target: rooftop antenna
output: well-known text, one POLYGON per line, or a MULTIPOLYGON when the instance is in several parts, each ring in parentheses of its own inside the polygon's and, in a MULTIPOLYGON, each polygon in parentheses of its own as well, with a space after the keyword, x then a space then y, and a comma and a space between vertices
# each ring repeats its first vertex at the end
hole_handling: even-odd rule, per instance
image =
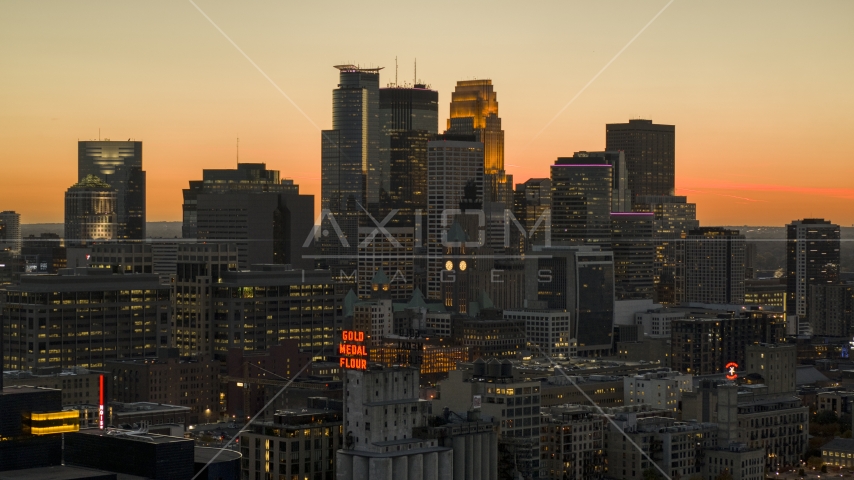
POLYGON ((414 78, 413 87, 417 82, 417 57, 414 62, 414 78))
POLYGON ((100 126, 99 129, 99 136, 98 138, 100 142, 101 137, 100 126))
POLYGON ((395 60, 395 87, 399 86, 398 85, 398 60, 396 55, 395 60))
POLYGON ((237 137, 236 146, 236 160, 238 167, 239 165, 239 137, 237 137))

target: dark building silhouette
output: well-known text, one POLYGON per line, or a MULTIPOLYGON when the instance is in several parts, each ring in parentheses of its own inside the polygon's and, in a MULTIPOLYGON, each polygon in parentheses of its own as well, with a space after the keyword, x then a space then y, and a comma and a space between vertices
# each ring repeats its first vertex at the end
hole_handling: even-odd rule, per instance
POLYGON ((809 290, 812 285, 831 284, 839 282, 840 246, 840 227, 826 220, 813 218, 794 221, 787 225, 787 292, 786 307, 787 313, 797 315, 804 320, 809 314, 808 302, 809 290))
POLYGON ((607 244, 610 240, 610 218, 612 197, 613 167, 604 157, 576 156, 560 158, 551 167, 551 198, 552 204, 551 213, 552 241, 559 244, 579 244, 590 243, 607 244))
POLYGON ((238 164, 235 170, 203 170, 203 181, 190 181, 190 188, 184 190, 184 223, 182 229, 184 238, 194 238, 202 241, 224 241, 236 243, 238 252, 238 267, 245 269, 254 264, 290 264, 299 268, 313 268, 314 260, 310 255, 312 251, 310 247, 303 247, 306 240, 310 238, 314 224, 314 196, 299 194, 299 187, 290 180, 280 180, 278 170, 268 170, 265 164, 238 164))
POLYGON ((654 229, 654 213, 616 212, 611 214, 611 247, 614 257, 614 272, 615 294, 617 300, 652 299, 654 287, 654 268, 655 246, 653 233, 654 229))
POLYGON ((82 181, 90 174, 101 179, 116 191, 116 206, 117 226, 116 239, 144 239, 146 219, 146 173, 143 169, 142 158, 142 141, 113 141, 105 140, 103 141, 78 141, 78 180, 82 181))
POLYGON ((675 190, 675 126, 655 124, 650 120, 634 119, 627 123, 606 125, 606 151, 624 151, 628 176, 628 188, 633 196, 646 195, 673 195, 675 190))

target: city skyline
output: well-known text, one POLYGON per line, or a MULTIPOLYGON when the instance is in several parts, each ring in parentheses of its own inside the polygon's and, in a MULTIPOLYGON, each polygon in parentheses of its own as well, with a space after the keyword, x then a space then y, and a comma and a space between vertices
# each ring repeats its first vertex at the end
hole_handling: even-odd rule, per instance
MULTIPOLYGON (((180 221, 181 188, 203 168, 234 168, 238 136, 242 162, 264 162, 301 185, 302 192, 320 198, 320 129, 331 128, 330 92, 338 85, 335 65, 352 61, 364 67, 381 66, 380 87, 394 83, 396 57, 398 83, 422 81, 439 92, 439 122, 447 121, 452 90, 459 79, 491 79, 500 98, 506 149, 506 169, 516 183, 545 176, 554 160, 577 151, 605 150, 605 125, 640 117, 676 127, 676 194, 688 196, 702 224, 782 225, 796 218, 824 217, 845 226, 854 223, 854 190, 846 182, 854 168, 846 159, 846 137, 854 122, 843 114, 854 101, 845 84, 853 66, 840 60, 850 49, 852 33, 841 24, 854 7, 841 2, 773 9, 770 3, 697 5, 674 1, 613 62, 609 62, 668 2, 626 4, 619 11, 592 5, 543 5, 526 11, 503 4, 481 15, 496 28, 496 40, 460 31, 457 38, 447 30, 409 32, 402 26, 389 26, 385 33, 361 31, 345 46, 333 41, 335 29, 350 21, 393 17, 395 7, 373 7, 348 15, 331 12, 325 22, 300 20, 320 17, 318 7, 264 5, 253 10, 211 2, 197 4, 301 110, 297 110, 190 3, 180 6, 56 5, 45 11, 22 3, 7 5, 2 25, 5 63, 12 67, 1 82, 5 108, 0 120, 6 160, 0 182, 0 203, 22 214, 22 223, 62 222, 62 191, 75 181, 77 140, 101 139, 145 141, 148 191, 147 213, 149 221, 180 221), (461 41, 495 46, 474 56, 451 54, 445 47, 461 41), (139 26, 125 32, 119 19, 133 14, 139 26), (36 186, 19 180, 36 168, 41 177, 36 186), (78 29, 83 18, 100 20, 98 29, 78 29), (809 158, 825 159, 823 168, 802 168, 809 158), (568 29, 554 30, 570 18, 588 19, 568 29), (548 123, 582 88, 583 92, 554 122, 548 123), (585 90, 584 85, 608 63, 609 67, 585 90), (382 41, 391 34, 405 37, 399 42, 382 41), (609 35, 590 36, 606 25, 609 35), (412 78, 414 60, 418 59, 418 78, 412 78)), ((422 24, 441 23, 442 13, 452 6, 438 3, 423 13, 422 24)), ((461 5, 459 15, 474 14, 472 7, 461 5)))

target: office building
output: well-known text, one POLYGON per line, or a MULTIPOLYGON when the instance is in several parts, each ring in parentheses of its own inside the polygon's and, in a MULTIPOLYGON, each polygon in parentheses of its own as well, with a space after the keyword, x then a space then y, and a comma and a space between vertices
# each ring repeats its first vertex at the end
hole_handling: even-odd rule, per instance
POLYGON ((649 405, 653 408, 677 412, 681 405, 682 392, 693 390, 693 375, 667 370, 655 372, 647 373, 624 377, 624 404, 629 405, 649 405))
POLYGON ((29 273, 37 273, 56 274, 61 269, 66 267, 67 263, 67 253, 63 239, 58 234, 50 233, 41 233, 39 237, 30 234, 25 240, 21 249, 21 257, 24 263, 24 272, 29 273))
POLYGON ((220 279, 216 284, 210 286, 211 296, 203 317, 209 319, 212 355, 215 359, 224 361, 229 348, 240 348, 247 352, 261 352, 280 344, 281 340, 295 339, 301 350, 317 356, 332 356, 335 333, 341 328, 343 296, 336 292, 330 272, 295 270, 276 265, 258 265, 247 271, 220 271, 220 279))
MULTIPOLYGON (((321 365, 319 361, 304 371, 304 376, 295 380, 288 389, 288 394, 279 396, 277 402, 269 403, 272 398, 307 364, 313 359, 311 353, 300 349, 298 339, 287 339, 263 351, 248 352, 240 348, 229 348, 225 361, 225 365, 228 376, 220 379, 225 381, 225 411, 228 417, 244 418, 253 416, 267 406, 266 414, 272 414, 277 408, 277 403, 286 403, 288 407, 295 406, 292 399, 299 396, 308 376, 323 373, 320 377, 326 381, 325 385, 332 383, 337 384, 340 396, 340 382, 337 370, 327 372, 324 367, 314 372, 314 367, 321 365), (329 380, 336 379, 335 383, 329 380)), ((315 396, 321 393, 314 389, 310 396, 315 396)))
MULTIPOLYGON (((525 478, 539 478, 545 476, 547 467, 541 464, 540 453, 540 432, 541 428, 540 401, 540 382, 515 380, 512 373, 512 365, 508 362, 492 359, 487 362, 474 362, 472 370, 456 370, 449 372, 449 378, 437 384, 437 395, 433 401, 434 412, 446 409, 454 412, 465 411, 480 406, 480 415, 493 418, 498 426, 499 457, 503 456, 500 451, 512 448, 514 455, 509 458, 508 470, 502 476, 515 470, 525 478)), ((498 478, 498 475, 492 475, 488 478, 498 478)), ((506 463, 498 459, 499 465, 506 463)))
MULTIPOLYGON (((146 238, 146 173, 143 169, 142 158, 142 141, 116 141, 105 140, 101 141, 78 141, 78 181, 83 181, 90 175, 98 177, 116 191, 116 238, 123 239, 141 240, 146 238)), ((66 233, 67 238, 72 238, 66 233)))
POLYGON ((427 205, 427 143, 434 134, 438 133, 438 92, 423 84, 416 84, 410 87, 396 85, 379 89, 379 111, 382 134, 379 152, 382 171, 378 176, 382 191, 386 191, 389 198, 385 201, 381 200, 383 218, 389 209, 400 209, 391 222, 392 226, 414 226, 415 212, 419 209, 426 211, 427 205))
MULTIPOLYGON (((428 196, 427 241, 428 256, 427 269, 427 299, 434 300, 441 299, 442 282, 441 273, 444 267, 445 248, 453 246, 447 242, 447 233, 453 222, 454 216, 461 213, 461 204, 471 205, 472 211, 482 208, 484 185, 484 145, 480 142, 453 140, 444 137, 428 143, 428 196)), ((472 241, 463 247, 479 246, 480 242, 472 241)))
POLYGON ((685 260, 684 295, 679 303, 691 302, 713 304, 740 304, 744 302, 744 263, 745 237, 736 230, 729 230, 718 227, 703 227, 688 232, 685 242, 685 260))
POLYGON ((492 308, 481 311, 477 317, 472 317, 468 315, 456 315, 451 318, 452 337, 455 342, 468 348, 471 359, 486 358, 500 359, 515 358, 526 345, 526 321, 521 319, 509 319, 504 317, 501 311, 492 308))
POLYGON ((767 394, 790 394, 796 391, 797 346, 793 344, 773 344, 759 343, 752 345, 747 345, 745 359, 746 357, 745 371, 749 373, 752 381, 759 381, 767 387, 767 394))
POLYGON ((114 275, 107 271, 96 269, 68 269, 57 275, 23 276, 20 285, 7 287, 3 304, 4 330, 4 350, 9 356, 6 368, 30 371, 43 367, 71 368, 76 367, 99 369, 109 360, 140 358, 155 355, 157 348, 168 346, 170 339, 171 309, 170 286, 160 284, 158 277, 152 274, 114 275))
POLYGON ((126 403, 147 402, 188 407, 190 411, 189 422, 194 423, 209 423, 217 420, 219 415, 218 403, 219 384, 217 377, 220 367, 219 363, 201 356, 194 358, 179 358, 177 349, 159 349, 157 357, 141 359, 113 360, 105 362, 105 370, 110 371, 111 385, 111 400, 126 403))
POLYGON ((628 172, 625 159, 625 152, 621 151, 607 151, 591 152, 582 151, 574 153, 574 158, 604 158, 608 164, 612 166, 612 197, 611 212, 628 212, 632 211, 632 197, 631 192, 628 186, 628 172))
POLYGON ((847 337, 852 335, 854 324, 854 285, 846 284, 817 284, 810 287, 809 305, 810 305, 808 317, 813 336, 821 336, 847 337))
POLYGON ((60 465, 62 461, 62 434, 79 430, 78 411, 63 411, 60 390, 39 387, 21 386, 4 386, 0 379, 0 458, 0 472, 55 465, 60 465))
POLYGON ((310 404, 309 408, 292 409, 276 411, 270 420, 259 419, 249 424, 240 437, 240 450, 243 457, 252 460, 242 463, 242 478, 316 478, 322 480, 335 480, 336 452, 343 447, 344 432, 342 422, 342 414, 341 409, 313 408, 310 404))
POLYGON ((239 163, 236 169, 203 170, 203 180, 190 182, 189 188, 184 190, 184 217, 182 232, 184 238, 212 242, 232 242, 238 247, 238 268, 245 269, 254 264, 268 263, 289 264, 297 268, 313 268, 315 263, 310 246, 304 247, 306 241, 312 239, 314 223, 314 196, 299 194, 299 186, 294 184, 292 180, 281 180, 277 170, 268 170, 265 164, 239 163))
POLYGON ((371 281, 378 271, 383 271, 389 278, 389 285, 392 299, 400 301, 408 301, 413 295, 415 277, 415 227, 385 227, 385 232, 381 232, 374 227, 359 227, 358 265, 358 294, 360 298, 369 298, 372 292, 371 281))
POLYGON ((0 250, 8 250, 13 254, 21 254, 22 244, 22 238, 20 218, 20 214, 13 211, 2 211, 0 214, 0 250))
POLYGON ((96 176, 89 175, 68 189, 65 194, 65 233, 66 245, 71 246, 85 245, 95 241, 113 240, 117 238, 117 194, 116 190, 96 176))
POLYGON ((631 300, 652 299, 654 291, 654 262, 655 254, 654 231, 654 214, 643 212, 616 212, 611 214, 611 248, 614 258, 614 272, 615 296, 617 300, 631 300))
POLYGON ((725 372, 729 363, 745 366, 747 346, 757 343, 783 343, 786 335, 786 319, 783 313, 752 311, 739 315, 724 312, 708 311, 703 313, 692 312, 685 318, 671 320, 671 368, 682 373, 689 373, 696 376, 725 372))
POLYGON ((633 119, 627 123, 606 125, 606 151, 624 151, 628 178, 628 187, 633 197, 645 195, 674 195, 675 187, 675 126, 655 124, 651 120, 633 119))
POLYGON ((551 167, 552 193, 551 221, 552 229, 551 241, 557 244, 575 244, 596 243, 607 244, 610 240, 610 218, 612 197, 613 167, 604 157, 589 157, 579 151, 574 157, 560 158, 551 167))
POLYGON ((565 405, 558 407, 543 408, 544 415, 541 424, 542 446, 545 452, 540 466, 548 472, 544 478, 555 480, 573 479, 577 480, 599 478, 604 474, 605 467, 604 448, 604 419, 587 408, 575 405, 565 405))
POLYGON ((83 429, 64 436, 64 464, 69 465, 104 470, 122 474, 140 476, 154 480, 175 480, 192 478, 194 473, 194 440, 180 437, 150 434, 137 434, 127 431, 114 432, 100 429, 83 429))
POLYGON ((546 356, 548 358, 568 358, 576 355, 576 340, 571 337, 572 325, 570 313, 564 310, 552 310, 522 309, 520 310, 504 310, 503 314, 504 320, 525 320, 525 326, 526 338, 528 349, 538 355, 546 356))
POLYGON ((533 244, 542 246, 550 244, 551 236, 551 178, 533 178, 521 184, 517 184, 514 196, 514 206, 513 213, 516 219, 522 226, 526 232, 522 240, 521 251, 528 251, 533 244))
POLYGON ((723 380, 702 380, 692 393, 683 393, 682 418, 687 421, 710 422, 717 424, 720 445, 743 444, 747 449, 762 452, 760 457, 765 459, 761 466, 772 471, 780 469, 799 466, 803 455, 806 451, 809 427, 809 409, 794 392, 773 393, 764 384, 739 385, 723 380))
POLYGON ((699 223, 696 218, 696 205, 688 202, 685 196, 650 196, 634 196, 633 205, 633 212, 652 212, 654 216, 654 237, 655 241, 654 280, 655 286, 654 299, 656 303, 667 304, 675 304, 682 293, 682 284, 681 280, 684 276, 684 244, 683 240, 689 231, 699 229, 699 223))
POLYGON ((747 305, 758 305, 776 308, 786 312, 786 293, 787 283, 785 278, 773 278, 771 279, 749 279, 745 280, 745 292, 744 303, 747 305))
POLYGON ((498 114, 497 94, 494 90, 491 79, 484 80, 470 80, 458 81, 452 96, 446 133, 456 135, 474 135, 476 140, 483 143, 484 165, 484 202, 499 202, 511 210, 513 203, 513 187, 512 176, 506 174, 504 167, 504 132, 501 127, 501 120, 498 114))
POLYGON ((661 416, 641 418, 631 412, 614 415, 613 423, 608 422, 605 444, 608 460, 608 476, 620 480, 641 480, 644 476, 644 472, 650 470, 656 473, 663 471, 669 478, 689 478, 700 473, 705 451, 716 446, 718 442, 718 426, 708 422, 678 422, 673 419, 661 416), (650 458, 657 466, 650 465, 650 458), (637 451, 638 446, 644 453, 637 451))
POLYGON ((345 370, 344 435, 343 448, 337 451, 337 479, 346 480, 367 478, 369 474, 373 480, 408 480, 412 479, 435 480, 453 477, 453 450, 448 447, 439 447, 437 439, 414 438, 412 430, 426 425, 428 403, 419 401, 419 374, 415 368, 372 367, 365 370, 345 370))
POLYGON ((92 370, 80 367, 73 367, 68 369, 48 368, 42 368, 31 371, 9 370, 4 370, 2 384, 7 387, 24 386, 54 389, 61 391, 62 407, 77 405, 82 403, 97 404, 99 399, 100 387, 100 377, 106 375, 106 371, 92 370))
POLYGON ((846 438, 835 438, 821 447, 821 458, 823 463, 830 466, 851 469, 854 465, 854 439, 846 438))
POLYGON ((215 349, 212 328, 213 316, 211 311, 214 306, 213 299, 212 285, 220 282, 225 271, 237 270, 238 252, 235 245, 227 243, 180 243, 178 247, 175 280, 172 286, 173 317, 172 346, 178 348, 180 356, 214 355, 215 349))
POLYGON ((809 288, 813 285, 838 283, 839 277, 840 251, 840 226, 823 219, 804 219, 794 221, 787 225, 787 287, 786 312, 791 315, 798 315, 802 320, 809 316, 808 304, 809 288))
POLYGON ((613 252, 600 250, 592 246, 558 247, 537 249, 526 257, 525 298, 531 306, 535 302, 545 302, 545 308, 565 310, 569 312, 574 328, 570 336, 576 339, 579 355, 587 356, 605 354, 611 350, 613 343, 614 309, 614 261, 613 252))

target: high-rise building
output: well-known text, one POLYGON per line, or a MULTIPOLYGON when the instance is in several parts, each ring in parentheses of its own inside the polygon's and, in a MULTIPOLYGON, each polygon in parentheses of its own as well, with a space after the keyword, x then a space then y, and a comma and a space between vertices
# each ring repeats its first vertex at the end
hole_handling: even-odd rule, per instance
POLYGON ((97 176, 116 191, 116 208, 117 226, 116 239, 144 239, 146 223, 146 173, 143 169, 142 158, 142 141, 115 141, 106 140, 102 141, 78 141, 78 181, 82 181, 89 175, 97 176))
POLYGON ((527 305, 536 305, 532 302, 545 302, 545 308, 567 310, 573 322, 573 330, 569 336, 576 339, 579 355, 590 356, 609 352, 613 344, 614 308, 614 254, 610 251, 602 251, 593 246, 537 248, 526 257, 526 269, 525 284, 527 305))
POLYGON ((854 325, 854 285, 848 284, 817 284, 810 286, 809 307, 808 316, 812 334, 816 336, 825 336, 844 337, 851 336, 854 325))
POLYGON ((353 65, 338 65, 339 83, 332 96, 332 129, 321 131, 321 209, 331 217, 324 215, 321 221, 322 231, 327 232, 322 241, 325 262, 330 268, 346 270, 346 275, 357 268, 358 227, 363 220, 363 211, 372 211, 376 214, 384 186, 388 187, 389 166, 384 164, 380 152, 382 141, 379 107, 379 71, 383 68, 363 68, 353 65))
POLYGON ((699 228, 699 223, 696 219, 696 205, 688 202, 685 196, 634 196, 633 212, 652 212, 654 216, 654 236, 655 244, 654 277, 655 288, 654 297, 655 303, 670 304, 676 303, 677 296, 681 295, 681 285, 676 280, 684 276, 684 267, 682 261, 684 254, 684 244, 683 240, 688 231, 699 228))
POLYGON ((805 219, 794 221, 787 225, 787 293, 786 305, 787 313, 798 316, 803 319, 809 315, 808 300, 810 286, 815 285, 836 283, 839 279, 840 251, 840 226, 823 219, 805 219))
POLYGON ((265 263, 290 264, 299 268, 313 268, 315 262, 310 247, 304 247, 306 240, 311 238, 314 221, 314 200, 312 195, 299 195, 299 186, 294 184, 292 180, 280 180, 279 171, 269 170, 263 164, 238 164, 236 169, 203 170, 203 181, 190 181, 190 188, 184 190, 184 220, 182 231, 184 238, 194 238, 200 241, 233 242, 238 248, 238 266, 244 270, 252 265, 265 263))
POLYGON ((484 144, 484 202, 498 202, 504 204, 508 209, 512 208, 513 201, 512 196, 513 192, 512 176, 507 175, 504 169, 504 132, 501 127, 501 120, 498 114, 497 94, 494 90, 491 79, 458 81, 452 96, 446 133, 458 135, 475 135, 476 140, 484 144))
POLYGON ((654 234, 654 213, 636 212, 617 212, 611 214, 611 247, 614 257, 614 278, 616 300, 623 300, 652 299, 654 288, 654 259, 655 253, 654 234))
POLYGON ((67 246, 75 246, 88 244, 94 240, 114 240, 117 236, 117 194, 116 190, 96 176, 88 175, 65 192, 65 237, 67 246))
POLYGON ((526 251, 534 244, 543 246, 546 242, 546 236, 551 237, 551 178, 533 178, 521 184, 517 184, 514 196, 514 215, 527 233, 523 238, 521 247, 522 251, 526 251))
POLYGON ((719 227, 702 227, 695 230, 689 231, 685 241, 685 256, 684 297, 680 299, 680 303, 688 303, 692 302, 725 305, 740 304, 744 302, 744 262, 745 236, 736 230, 730 230, 719 227))
POLYGON ((461 214, 461 206, 466 200, 473 210, 480 210, 483 201, 484 149, 482 142, 454 140, 446 136, 428 143, 428 215, 427 238, 428 260, 428 280, 427 299, 440 300, 441 287, 446 238, 455 216, 461 214))
POLYGON ((559 159, 551 167, 552 193, 551 222, 552 232, 551 236, 552 242, 562 244, 577 244, 594 243, 607 244, 610 240, 610 220, 613 178, 613 167, 604 157, 596 157, 575 156, 559 159))
POLYGON ((5 322, 3 337, 4 350, 9 357, 6 368, 31 371, 39 367, 69 367, 102 368, 107 360, 139 358, 156 354, 157 348, 169 345, 171 318, 170 286, 160 284, 158 276, 153 274, 117 275, 102 269, 70 269, 58 275, 23 276, 20 285, 7 287, 2 311, 5 322))
POLYGON ((631 192, 628 187, 628 173, 625 158, 625 152, 619 151, 610 151, 588 152, 580 151, 582 152, 575 152, 574 157, 581 158, 587 157, 600 158, 604 158, 608 164, 612 166, 612 199, 611 212, 628 212, 632 210, 632 197, 631 192))
POLYGON ((22 247, 22 236, 20 224, 20 214, 13 211, 4 211, 0 213, 0 250, 8 250, 13 254, 20 254, 22 247))
POLYGON ((379 202, 379 189, 382 184, 381 176, 383 169, 378 165, 381 134, 379 108, 379 68, 363 68, 353 65, 337 65, 336 69, 340 71, 338 88, 333 91, 333 108, 332 129, 321 131, 322 147, 322 192, 321 207, 335 213, 342 212, 352 208, 352 202, 366 207, 368 203, 379 202))
POLYGON ((633 119, 627 123, 606 125, 606 151, 624 151, 628 176, 628 187, 633 197, 644 195, 673 195, 675 190, 675 126, 655 124, 650 120, 633 119))
POLYGON ((371 281, 378 271, 383 271, 389 278, 391 298, 401 301, 407 301, 411 298, 414 287, 414 255, 415 229, 411 227, 391 227, 385 228, 392 239, 370 227, 359 227, 358 268, 358 294, 360 298, 367 298, 371 296, 372 288, 371 281))
POLYGON ((380 149, 380 163, 383 172, 379 177, 382 190, 388 193, 387 201, 380 200, 384 212, 390 209, 400 209, 391 223, 404 226, 413 226, 415 209, 427 209, 427 143, 434 134, 438 133, 438 93, 423 84, 417 84, 412 87, 393 86, 379 90, 379 111, 382 134, 380 149))

